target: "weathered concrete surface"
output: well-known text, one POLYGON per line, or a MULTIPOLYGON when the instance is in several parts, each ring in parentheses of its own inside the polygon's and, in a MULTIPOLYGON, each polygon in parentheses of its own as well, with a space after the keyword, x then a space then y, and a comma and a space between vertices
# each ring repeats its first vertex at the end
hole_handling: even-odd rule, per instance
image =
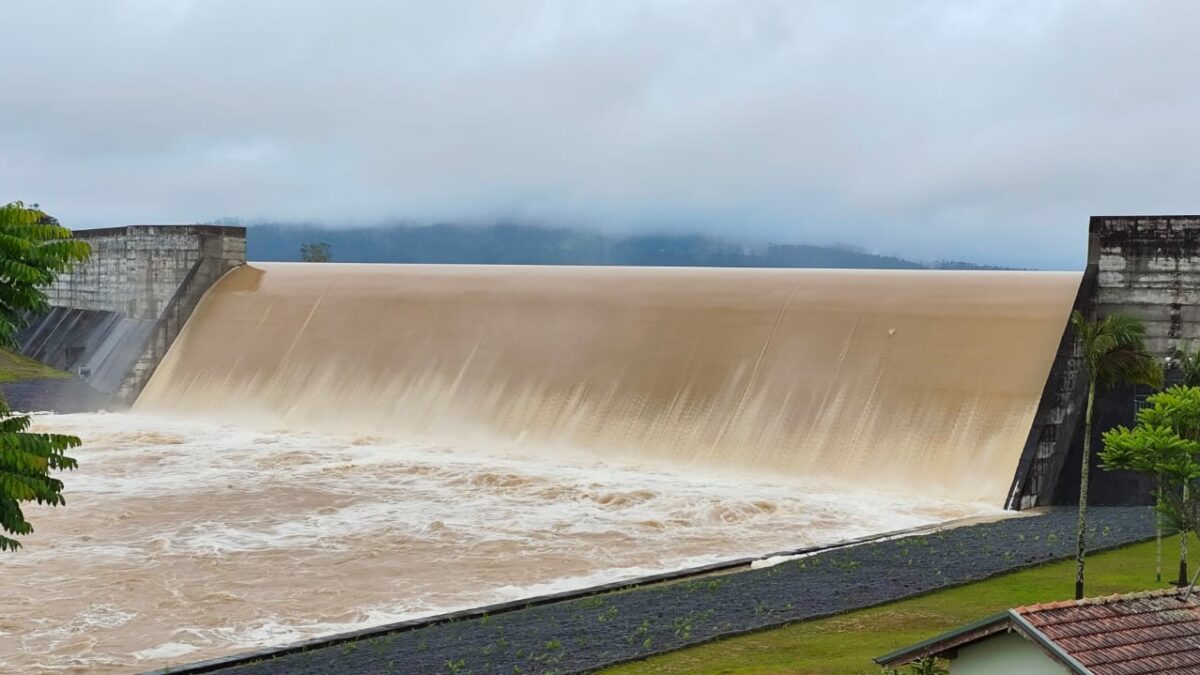
MULTIPOLYGON (((1096 216, 1090 220, 1088 266, 1075 308, 1092 319, 1120 313, 1140 318, 1146 326, 1148 348, 1162 362, 1193 341, 1200 348, 1200 216, 1096 216)), ((1011 508, 1077 502, 1082 453, 1086 381, 1072 331, 1067 326, 1008 501, 1011 508)), ((1090 457, 1091 477, 1090 502, 1100 504, 1148 503, 1150 483, 1128 473, 1100 471, 1096 452, 1090 457)), ((1133 424, 1139 399, 1149 392, 1130 387, 1099 392, 1092 447, 1097 450, 1101 447, 1100 433, 1116 424, 1133 424)), ((1168 383, 1178 379, 1178 372, 1167 370, 1168 383)))
MULTIPOLYGON (((1093 217, 1090 224, 1089 265, 1094 267, 1097 276, 1090 317, 1097 318, 1119 313, 1137 317, 1145 323, 1147 348, 1163 363, 1179 349, 1200 347, 1200 248, 1200 216, 1129 216, 1125 217, 1093 217)), ((1101 471, 1097 454, 1090 457, 1090 502, 1095 504, 1150 503, 1152 485, 1148 479, 1126 472, 1101 471)), ((1125 386, 1103 392, 1098 398, 1092 445, 1094 449, 1102 448, 1101 432, 1116 425, 1134 425, 1138 401, 1149 393, 1149 389, 1125 386)), ((1077 503, 1084 431, 1082 420, 1077 423, 1052 502, 1056 503, 1077 503)), ((1167 368, 1167 384, 1179 381, 1180 371, 1167 368)))
POLYGON ((119 312, 61 307, 53 307, 48 313, 34 319, 20 336, 21 352, 54 367, 78 374, 99 391, 116 393, 142 352, 156 321, 148 319, 132 319, 119 312))
POLYGON ((1191 341, 1200 339, 1200 216, 1138 216, 1134 217, 1094 217, 1091 221, 1090 258, 1094 258, 1098 273, 1095 303, 1098 316, 1119 312, 1140 318, 1147 326, 1147 347, 1162 358, 1191 341))
MULTIPOLYGON (((1052 503, 1063 464, 1069 452, 1075 428, 1082 416, 1087 383, 1082 359, 1076 348, 1075 339, 1068 317, 1064 317, 1063 334, 1023 451, 1006 505, 1010 509, 1025 509, 1052 503)), ((1089 267, 1083 277, 1073 308, 1086 314, 1092 312, 1096 275, 1093 267, 1089 267)))
POLYGON ((77 231, 76 236, 92 245, 92 259, 59 278, 46 292, 53 311, 35 319, 19 337, 21 353, 57 367, 75 372, 93 387, 128 402, 136 398, 207 289, 229 270, 245 262, 245 229, 241 227, 144 225, 77 231))

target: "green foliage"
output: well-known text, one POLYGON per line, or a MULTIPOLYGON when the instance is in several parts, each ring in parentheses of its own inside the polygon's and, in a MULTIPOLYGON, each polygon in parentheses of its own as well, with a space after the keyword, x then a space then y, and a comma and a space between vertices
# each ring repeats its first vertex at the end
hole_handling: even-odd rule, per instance
POLYGON ((1166 426, 1149 426, 1139 425, 1132 429, 1120 426, 1103 433, 1104 448, 1100 454, 1103 469, 1108 470, 1127 470, 1159 477, 1167 471, 1167 467, 1191 457, 1200 447, 1195 442, 1180 438, 1174 430, 1166 426))
POLYGON ((886 669, 882 671, 882 675, 948 675, 950 671, 945 667, 946 661, 933 657, 925 657, 907 665, 904 669, 886 669))
POLYGON ((315 262, 322 263, 332 261, 331 244, 324 242, 316 242, 314 243, 306 243, 301 245, 301 260, 304 262, 315 262))
POLYGON ((30 358, 24 356, 0 346, 0 383, 37 379, 68 379, 72 377, 71 373, 59 370, 30 358))
POLYGON ((1194 387, 1200 386, 1200 350, 1194 350, 1189 343, 1181 349, 1176 349, 1174 355, 1176 363, 1182 374, 1182 382, 1185 386, 1194 387))
POLYGON ((1088 375, 1088 387, 1080 480, 1080 495, 1076 536, 1076 568, 1075 599, 1083 599, 1086 549, 1086 513, 1088 498, 1090 458, 1095 395, 1098 388, 1108 388, 1118 384, 1137 384, 1161 387, 1163 379, 1162 369, 1146 348, 1144 343, 1145 327, 1139 319, 1120 314, 1114 314, 1096 321, 1089 321, 1080 311, 1073 311, 1071 323, 1088 375))
MULTIPOLYGON (((76 263, 88 259, 90 246, 72 238, 72 233, 36 207, 26 208, 20 201, 0 206, 0 345, 12 345, 28 314, 46 310, 47 303, 43 288, 76 263)), ((55 506, 64 504, 62 482, 50 476, 49 471, 75 469, 76 461, 63 453, 80 445, 80 440, 73 436, 28 432, 32 420, 28 416, 14 414, 0 396, 0 530, 10 535, 25 535, 34 531, 21 509, 21 503, 33 502, 55 506)), ((0 535, 0 551, 18 549, 21 543, 8 536, 0 535)))
MULTIPOLYGON (((11 535, 25 535, 34 531, 32 526, 24 517, 20 503, 29 501, 56 506, 66 503, 62 495, 63 483, 49 475, 50 470, 76 469, 77 461, 63 454, 66 450, 80 445, 80 439, 65 435, 27 432, 32 420, 27 415, 14 415, 0 397, 0 529, 11 535)), ((0 535, 0 551, 20 549, 20 543, 11 537, 0 535)))
POLYGON ((1195 485, 1200 478, 1200 387, 1176 386, 1155 394, 1147 399, 1148 406, 1138 412, 1137 425, 1132 429, 1120 426, 1103 434, 1104 448, 1100 454, 1105 470, 1129 470, 1154 477, 1161 487, 1159 491, 1159 510, 1171 524, 1182 531, 1196 531, 1200 521, 1200 486, 1195 485))
POLYGON ((1175 386, 1157 393, 1147 399, 1147 405, 1139 411, 1137 419, 1138 427, 1167 427, 1181 438, 1200 443, 1200 387, 1190 386, 1175 386))
POLYGON ((26 208, 20 201, 0 206, 0 345, 11 346, 18 331, 25 326, 25 315, 30 312, 44 311, 47 307, 44 286, 52 282, 61 273, 67 271, 77 262, 86 260, 91 253, 87 243, 73 239, 71 231, 37 208, 26 208))
POLYGON ((1154 357, 1146 350, 1144 342, 1145 326, 1140 320, 1126 315, 1114 314, 1097 321, 1088 321, 1080 311, 1074 311, 1071 320, 1091 382, 1104 389, 1120 383, 1148 385, 1154 387, 1162 386, 1163 376, 1162 371, 1154 357))

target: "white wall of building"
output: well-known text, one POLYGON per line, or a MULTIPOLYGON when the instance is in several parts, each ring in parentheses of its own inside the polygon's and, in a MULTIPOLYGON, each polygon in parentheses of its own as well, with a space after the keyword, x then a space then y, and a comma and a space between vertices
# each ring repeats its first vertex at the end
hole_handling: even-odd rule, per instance
POLYGON ((1041 648, 1015 633, 1002 633, 965 647, 959 649, 957 657, 950 661, 950 675, 1063 675, 1071 672, 1050 658, 1041 648))

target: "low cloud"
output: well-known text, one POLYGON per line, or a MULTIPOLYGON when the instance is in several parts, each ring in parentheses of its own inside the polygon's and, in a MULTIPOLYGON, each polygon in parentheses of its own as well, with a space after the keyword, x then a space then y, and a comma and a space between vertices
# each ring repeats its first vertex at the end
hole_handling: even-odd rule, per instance
POLYGON ((82 1, 8 4, 1 10, 7 36, 0 43, 0 182, 9 198, 36 201, 74 227, 141 222, 195 222, 221 216, 349 223, 379 220, 489 222, 500 220, 586 227, 613 232, 695 231, 752 241, 842 242, 917 259, 953 258, 1023 266, 1080 268, 1089 214, 1197 212, 1199 89, 1194 84, 1200 4, 1187 2, 938 2, 644 1, 378 2, 82 1))

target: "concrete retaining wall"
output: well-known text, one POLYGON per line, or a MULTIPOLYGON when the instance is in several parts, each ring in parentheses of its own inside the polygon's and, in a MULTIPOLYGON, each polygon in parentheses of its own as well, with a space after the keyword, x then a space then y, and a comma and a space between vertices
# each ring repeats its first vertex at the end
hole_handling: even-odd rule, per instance
MULTIPOLYGON (((1098 216, 1090 219, 1088 266, 1075 308, 1092 319, 1120 313, 1140 318, 1146 326, 1148 349, 1163 362, 1180 348, 1200 346, 1200 216, 1098 216)), ((1024 508, 1055 503, 1062 504, 1077 502, 1082 453, 1086 381, 1072 331, 1067 326, 1008 501, 1009 508, 1024 508)), ((1100 471, 1095 451, 1090 457, 1091 502, 1101 504, 1149 503, 1149 482, 1130 473, 1100 471)), ((1133 425, 1139 398, 1150 392, 1131 387, 1098 392, 1092 450, 1101 448, 1100 434, 1115 424, 1133 425)), ((1178 380, 1179 372, 1167 370, 1167 383, 1178 380)))
POLYGON ((137 397, 206 290, 227 271, 245 262, 245 229, 239 227, 147 225, 76 231, 76 236, 92 246, 92 259, 59 278, 46 292, 53 310, 33 320, 19 337, 21 352, 51 365, 78 373, 90 385, 127 403, 137 397))
POLYGON ((1090 257, 1094 256, 1098 271, 1095 302, 1098 316, 1119 312, 1139 318, 1146 324, 1147 346, 1160 357, 1168 356, 1177 348, 1200 338, 1200 216, 1144 216, 1140 217, 1094 217, 1091 221, 1090 257))
MULTIPOLYGON (((1005 507, 1019 510, 1052 503, 1065 458, 1069 455, 1074 433, 1082 418, 1087 384, 1082 358, 1077 349, 1074 332, 1071 328, 1069 317, 1064 317, 1063 334, 1023 451, 1005 507)), ((1084 275, 1072 309, 1088 315, 1093 313, 1096 274, 1093 266, 1089 266, 1084 275)))

